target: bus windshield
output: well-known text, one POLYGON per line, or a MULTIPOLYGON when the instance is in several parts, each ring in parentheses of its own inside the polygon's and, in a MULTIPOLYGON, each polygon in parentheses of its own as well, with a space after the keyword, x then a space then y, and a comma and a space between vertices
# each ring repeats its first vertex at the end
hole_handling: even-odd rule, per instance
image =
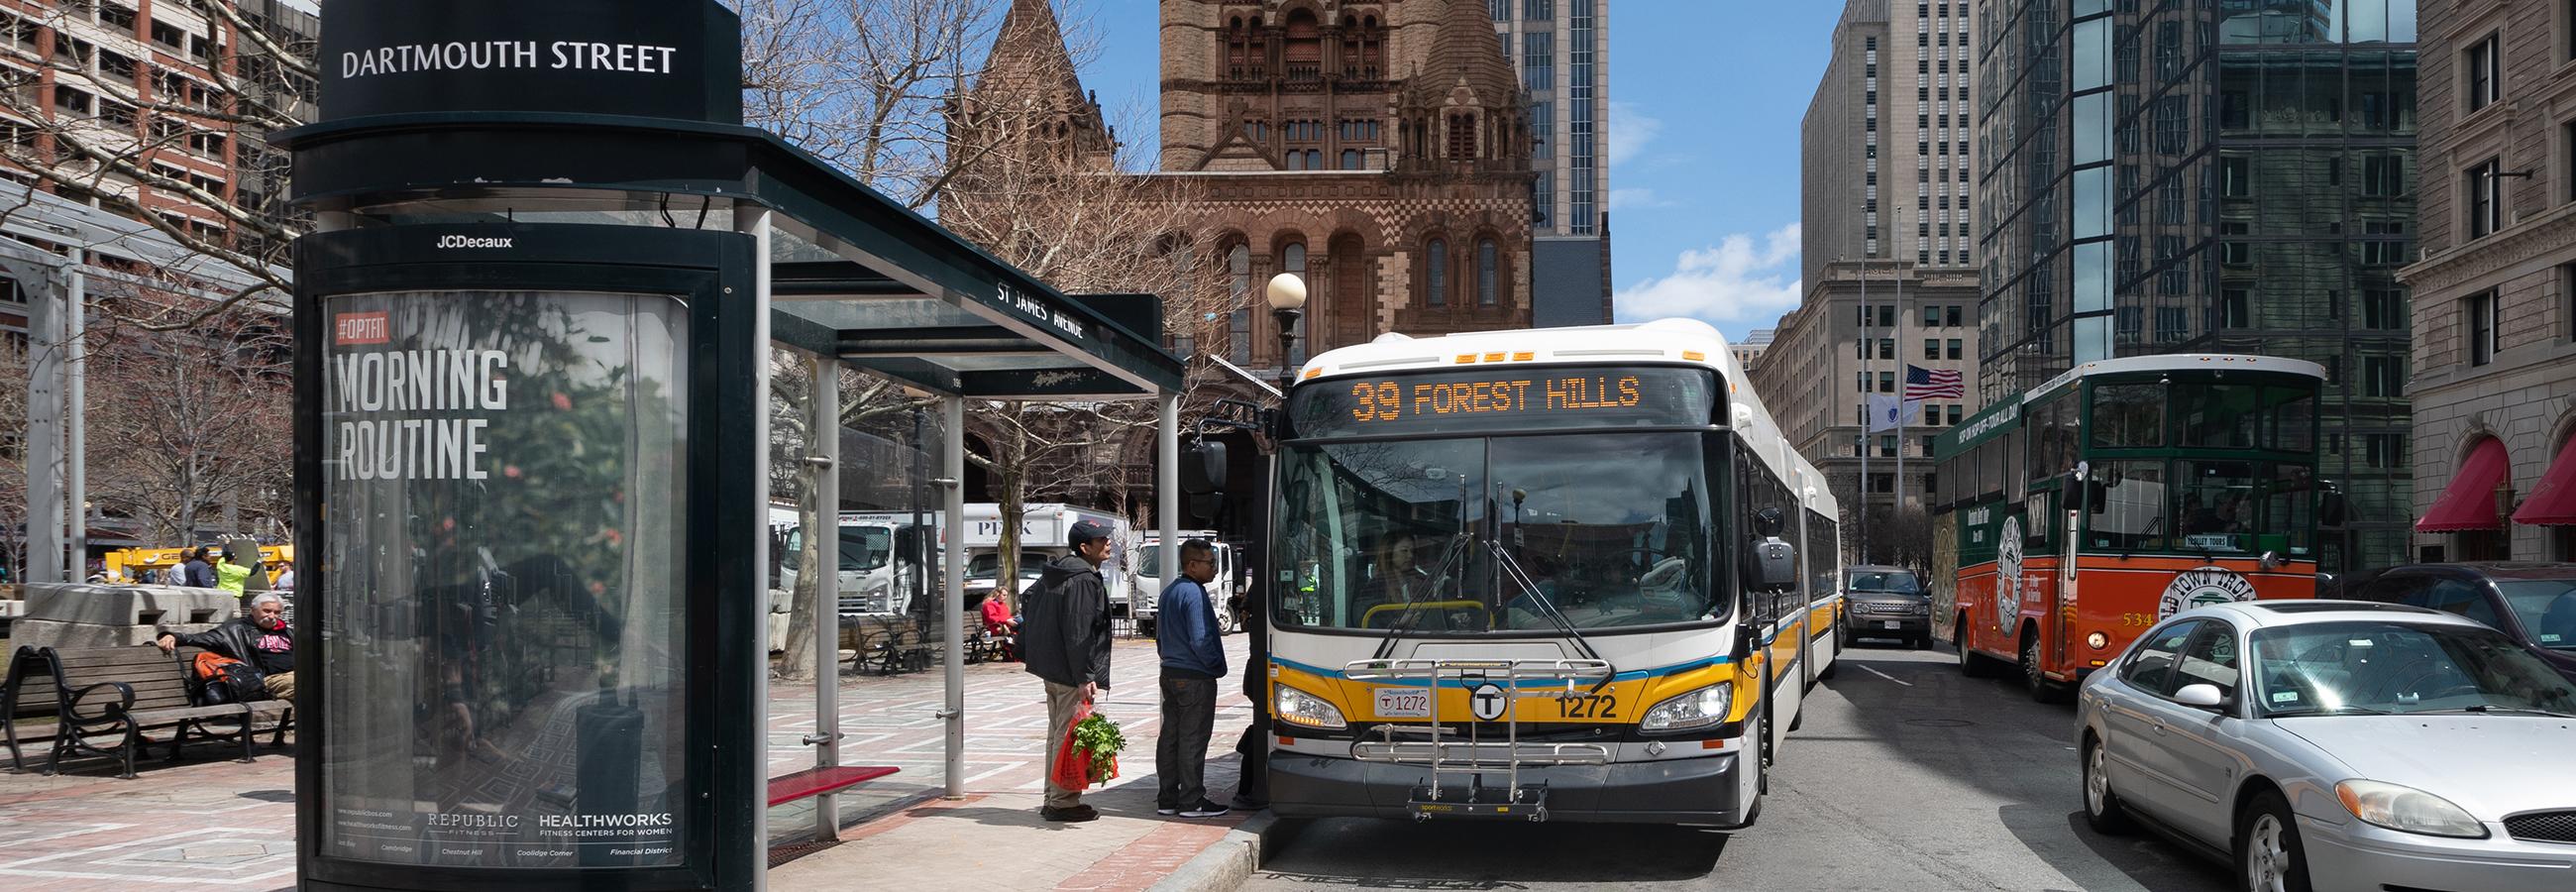
POLYGON ((1277 606, 1277 621, 1288 628, 1397 629, 1428 635, 1553 631, 1550 603, 1579 629, 1603 629, 1725 619, 1730 604, 1718 593, 1708 461, 1701 434, 1636 432, 1329 443, 1291 447, 1283 457, 1277 565, 1291 582, 1277 606))

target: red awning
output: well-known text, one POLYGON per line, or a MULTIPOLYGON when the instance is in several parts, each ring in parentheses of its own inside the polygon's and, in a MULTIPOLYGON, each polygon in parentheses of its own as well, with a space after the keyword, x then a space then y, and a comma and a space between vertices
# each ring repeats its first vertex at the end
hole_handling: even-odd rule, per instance
POLYGON ((2562 448, 2550 467, 2524 504, 2512 517, 2515 522, 2528 525, 2576 525, 2576 437, 2572 437, 2562 448))
POLYGON ((2474 448, 2460 470, 2427 513, 2415 526, 2417 532, 2448 532, 2501 529, 2503 525, 2494 496, 2495 489, 2508 479, 2509 465, 2506 449, 2500 440, 2488 438, 2474 448))

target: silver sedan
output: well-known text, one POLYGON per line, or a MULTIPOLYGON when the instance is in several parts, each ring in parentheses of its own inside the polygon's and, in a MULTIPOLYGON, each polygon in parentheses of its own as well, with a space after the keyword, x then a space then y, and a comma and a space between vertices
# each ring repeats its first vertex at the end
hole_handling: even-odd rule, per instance
POLYGON ((2237 888, 2281 892, 2400 889, 2505 892, 2576 889, 2576 687, 2494 629, 2448 614, 2390 604, 2299 600, 2224 604, 2181 613, 2143 634, 2119 660, 2088 678, 2079 695, 2079 736, 2086 817, 2095 830, 2113 834, 2140 824, 2234 864, 2237 888))

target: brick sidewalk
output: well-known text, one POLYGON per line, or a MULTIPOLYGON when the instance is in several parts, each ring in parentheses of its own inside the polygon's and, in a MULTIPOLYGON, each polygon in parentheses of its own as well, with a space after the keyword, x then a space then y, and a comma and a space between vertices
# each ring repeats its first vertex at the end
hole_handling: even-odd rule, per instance
MULTIPOLYGON (((1208 846, 1244 816, 1207 821, 1176 820, 1153 815, 1153 747, 1159 727, 1154 651, 1150 641, 1121 641, 1113 667, 1119 682, 1103 699, 1101 712, 1119 721, 1129 741, 1120 780, 1086 798, 1104 812, 1099 822, 1072 826, 1041 823, 1036 814, 1044 740, 1041 684, 1014 664, 969 665, 965 800, 943 801, 942 680, 936 671, 892 677, 844 676, 840 685, 845 764, 896 765, 902 773, 858 787, 840 801, 843 843, 788 861, 769 874, 772 889, 884 888, 887 877, 902 877, 906 888, 1141 890, 1208 846)), ((265 749, 253 766, 226 761, 219 745, 192 747, 188 763, 166 767, 156 758, 138 761, 136 781, 117 780, 100 759, 76 763, 67 775, 0 774, 0 888, 28 892, 186 887, 261 890, 291 888, 294 880, 294 769, 287 751, 265 749)), ((812 765, 801 736, 814 730, 810 685, 773 685, 768 736, 772 776, 812 765)), ((1235 785, 1233 743, 1250 714, 1237 677, 1222 684, 1211 761, 1207 780, 1213 797, 1223 800, 1235 785)), ((810 802, 770 810, 772 845, 810 841, 814 823, 810 802)), ((1229 662, 1240 672, 1247 639, 1228 637, 1229 662)))

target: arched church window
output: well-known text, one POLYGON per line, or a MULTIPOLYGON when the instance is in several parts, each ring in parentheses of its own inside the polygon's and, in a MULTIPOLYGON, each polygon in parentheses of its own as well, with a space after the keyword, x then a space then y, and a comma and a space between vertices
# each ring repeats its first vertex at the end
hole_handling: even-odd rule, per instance
POLYGON ((1447 302, 1447 258, 1445 241, 1436 238, 1427 243, 1426 252, 1426 305, 1431 306, 1445 306, 1447 302))
POLYGON ((1300 9, 1291 13, 1287 19, 1282 60, 1289 80, 1304 81, 1321 79, 1323 55, 1321 26, 1310 9, 1300 9))
POLYGON ((1249 246, 1238 242, 1228 252, 1226 261, 1229 277, 1231 316, 1229 323, 1229 350, 1231 362, 1250 363, 1250 346, 1252 341, 1250 299, 1252 287, 1249 246))
POLYGON ((1491 238, 1479 241, 1478 250, 1477 291, 1479 306, 1496 306, 1498 302, 1499 257, 1497 244, 1491 238))

